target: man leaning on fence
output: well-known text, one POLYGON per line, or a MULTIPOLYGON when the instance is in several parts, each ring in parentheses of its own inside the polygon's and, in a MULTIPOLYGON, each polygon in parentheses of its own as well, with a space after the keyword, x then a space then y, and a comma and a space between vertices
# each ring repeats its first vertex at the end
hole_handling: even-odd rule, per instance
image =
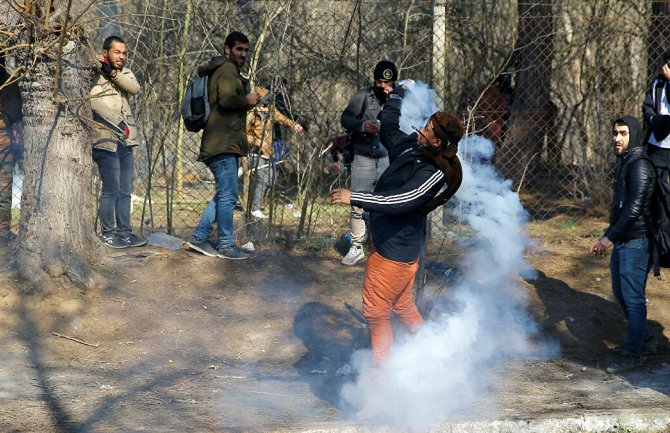
POLYGON ((619 373, 639 366, 643 356, 656 352, 647 330, 647 312, 645 291, 650 264, 650 228, 647 222, 650 218, 655 178, 654 167, 647 158, 640 122, 631 116, 625 116, 614 121, 612 128, 612 142, 617 161, 615 174, 613 200, 610 211, 610 223, 603 236, 590 247, 590 252, 597 256, 603 256, 609 248, 613 248, 610 264, 612 288, 615 297, 621 306, 628 323, 628 333, 624 344, 612 350, 620 357, 607 369, 607 373, 619 373))
POLYGON ((89 95, 93 114, 93 149, 92 156, 98 167, 102 183, 102 193, 100 198, 98 215, 101 227, 100 238, 105 245, 115 248, 133 247, 146 245, 147 241, 133 233, 130 219, 134 169, 133 148, 138 145, 138 137, 136 125, 129 102, 129 95, 139 94, 140 86, 132 71, 126 67, 127 53, 126 43, 119 36, 110 36, 104 40, 102 54, 98 59, 100 63, 100 69, 89 95))
MULTIPOLYGON (((388 153, 379 140, 380 126, 379 117, 383 106, 398 77, 398 72, 396 66, 388 60, 382 60, 376 66, 373 73, 374 85, 363 88, 356 92, 345 109, 341 116, 341 125, 349 134, 349 139, 353 148, 353 160, 351 164, 351 190, 355 192, 372 190, 382 174, 389 165, 388 153)), ((342 264, 352 266, 365 257, 362 245, 366 235, 365 223, 363 219, 363 209, 357 206, 351 206, 350 224, 352 244, 349 251, 342 260, 342 264)))
POLYGON ((246 133, 246 115, 248 110, 257 104, 260 96, 255 92, 250 92, 248 80, 241 75, 241 69, 246 62, 249 50, 249 40, 244 34, 234 31, 227 36, 225 42, 225 56, 216 57, 198 68, 199 76, 210 75, 209 99, 211 106, 211 111, 202 135, 199 160, 204 162, 214 175, 216 187, 215 195, 204 212, 188 244, 190 248, 208 256, 216 256, 227 259, 240 260, 249 258, 249 254, 236 246, 233 231, 233 213, 238 197, 238 159, 248 153, 248 145, 246 133), (208 242, 215 222, 218 222, 218 242, 215 248, 208 242))

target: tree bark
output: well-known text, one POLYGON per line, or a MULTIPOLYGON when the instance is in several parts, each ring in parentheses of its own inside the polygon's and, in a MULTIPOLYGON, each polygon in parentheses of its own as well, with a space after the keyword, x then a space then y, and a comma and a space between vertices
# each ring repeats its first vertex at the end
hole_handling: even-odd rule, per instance
MULTIPOLYGON (((556 109, 550 98, 551 75, 553 54, 553 38, 554 28, 552 6, 552 0, 533 0, 518 3, 518 35, 516 55, 517 76, 513 103, 511 108, 509 128, 497 162, 499 167, 505 171, 506 176, 518 181, 533 155, 540 150, 555 120, 556 109)), ((552 143, 548 143, 551 149, 552 143)))
MULTIPOLYGON (((19 37, 20 41, 35 43, 35 50, 17 51, 17 65, 31 71, 20 81, 25 127, 25 170, 18 237, 15 244, 16 260, 19 275, 33 283, 37 293, 54 289, 54 281, 64 276, 79 287, 91 287, 99 281, 89 264, 97 257, 99 247, 94 234, 94 204, 91 189, 92 161, 89 133, 78 116, 83 103, 81 99, 88 93, 93 73, 85 45, 67 28, 66 38, 44 32, 38 26, 29 26, 19 37), (49 46, 33 65, 35 51, 49 46), (60 62, 60 80, 54 83, 56 69, 60 62), (53 98, 55 85, 58 89, 57 98, 53 98)), ((86 6, 76 0, 69 15, 72 21, 86 6)), ((59 26, 66 22, 64 10, 60 10, 59 26)), ((36 5, 34 22, 39 22, 40 6, 36 5)), ((53 11, 52 16, 57 15, 59 11, 53 11)))

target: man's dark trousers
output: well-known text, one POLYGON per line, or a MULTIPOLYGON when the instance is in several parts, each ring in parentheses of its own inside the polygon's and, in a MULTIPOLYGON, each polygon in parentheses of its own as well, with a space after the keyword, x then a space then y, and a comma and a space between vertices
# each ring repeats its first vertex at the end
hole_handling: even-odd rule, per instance
POLYGON ((624 347, 636 356, 640 356, 647 333, 647 328, 646 324, 647 314, 645 289, 650 266, 649 239, 646 237, 614 243, 610 266, 611 270, 612 286, 614 295, 621 306, 628 322, 628 333, 624 347))
POLYGON ((93 159, 97 164, 102 181, 102 193, 99 204, 99 218, 103 234, 116 232, 121 237, 128 236, 131 232, 130 216, 131 198, 133 187, 133 152, 131 147, 118 143, 116 152, 99 149, 93 149, 93 159))

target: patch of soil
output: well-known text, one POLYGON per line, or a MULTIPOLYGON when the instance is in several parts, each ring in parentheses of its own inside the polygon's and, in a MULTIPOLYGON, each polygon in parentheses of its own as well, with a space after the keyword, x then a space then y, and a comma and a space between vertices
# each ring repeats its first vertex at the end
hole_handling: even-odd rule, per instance
MULTIPOLYGON (((339 405, 339 389, 353 378, 336 374, 356 349, 368 347, 368 334, 362 317, 360 292, 364 266, 343 267, 335 251, 313 248, 287 250, 263 246, 250 261, 234 262, 186 252, 147 247, 111 252, 98 267, 109 283, 98 289, 80 290, 62 281, 63 290, 44 298, 27 295, 13 274, 8 250, 1 250, 3 267, 0 274, 0 431, 19 432, 197 431, 236 432, 300 431, 304 427, 342 421, 346 417, 339 405)), ((668 345, 670 309, 667 281, 651 280, 648 288, 650 327, 660 349, 644 369, 618 376, 608 375, 602 370, 612 359, 607 349, 621 342, 626 329, 622 314, 610 295, 608 261, 590 256, 585 252, 603 224, 588 221, 575 226, 555 219, 531 225, 532 234, 539 239, 528 256, 539 277, 526 283, 531 311, 545 334, 561 343, 562 359, 510 363, 498 385, 499 417, 535 417, 592 410, 650 408, 670 409, 670 349, 668 345)))

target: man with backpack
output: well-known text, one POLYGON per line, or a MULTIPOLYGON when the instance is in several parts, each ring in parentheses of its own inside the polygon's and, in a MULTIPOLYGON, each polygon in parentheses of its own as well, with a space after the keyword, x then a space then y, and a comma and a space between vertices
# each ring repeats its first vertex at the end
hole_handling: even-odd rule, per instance
MULTIPOLYGON (((380 125, 378 118, 389 94, 393 89, 398 77, 398 72, 396 66, 388 60, 382 60, 376 66, 373 73, 374 85, 363 88, 356 92, 345 109, 341 116, 341 125, 349 134, 350 145, 353 151, 353 159, 351 163, 351 190, 356 192, 361 191, 371 191, 383 173, 389 165, 388 152, 379 141, 380 125)), ((363 209, 357 206, 352 206, 350 220, 351 237, 352 243, 350 249, 340 263, 352 266, 365 257, 362 245, 366 235, 365 224, 363 217, 363 209)))
POLYGON ((418 133, 406 134, 400 130, 399 123, 404 87, 392 90, 381 115, 381 140, 392 159, 389 167, 381 176, 372 192, 354 192, 344 189, 335 189, 330 192, 332 204, 349 204, 360 207, 370 212, 370 228, 373 246, 366 268, 363 289, 363 312, 370 330, 372 353, 376 365, 380 364, 388 354, 392 344, 393 336, 390 315, 393 311, 413 333, 424 323, 413 300, 412 291, 418 266, 418 258, 425 245, 428 213, 445 203, 461 187, 462 171, 460 161, 457 156, 458 144, 464 132, 462 121, 446 111, 434 113, 418 133))
POLYGON ((589 251, 596 256, 604 256, 609 248, 613 248, 610 265, 613 294, 621 306, 628 323, 628 331, 625 343, 612 351, 620 356, 606 371, 610 373, 618 373, 640 366, 642 356, 655 352, 647 328, 647 312, 645 291, 650 265, 650 241, 651 233, 650 220, 656 175, 653 165, 647 156, 641 128, 639 121, 631 116, 623 116, 612 123, 612 141, 617 161, 615 173, 613 200, 610 211, 610 223, 603 236, 592 244, 589 251))
POLYGON ((249 50, 249 40, 242 32, 232 31, 225 39, 225 56, 216 57, 198 68, 198 74, 202 76, 206 75, 210 76, 208 101, 211 109, 202 135, 199 160, 204 162, 213 173, 216 185, 215 195, 204 212, 188 244, 190 248, 208 256, 237 260, 249 259, 249 254, 236 246, 233 231, 233 213, 238 197, 238 159, 248 153, 248 143, 245 129, 247 111, 258 103, 259 95, 255 92, 250 92, 248 80, 241 75, 241 68, 245 65, 249 50), (215 249, 208 241, 215 222, 217 222, 219 239, 215 249))

